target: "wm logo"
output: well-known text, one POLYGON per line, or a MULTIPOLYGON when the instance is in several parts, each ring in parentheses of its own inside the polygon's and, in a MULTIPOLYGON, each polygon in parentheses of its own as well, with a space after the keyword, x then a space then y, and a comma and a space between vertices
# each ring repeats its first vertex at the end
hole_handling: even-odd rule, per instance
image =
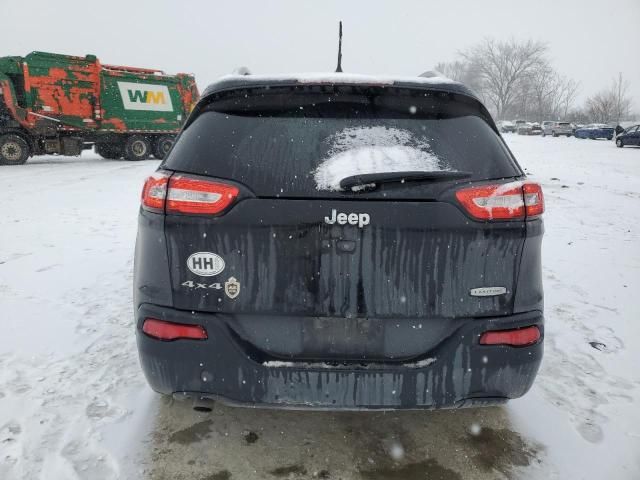
POLYGON ((127 90, 129 99, 133 103, 137 102, 141 103, 162 104, 166 103, 164 92, 160 91, 156 92, 151 91, 131 90, 127 90))
POLYGON ((127 110, 172 112, 173 108, 169 90, 166 85, 158 85, 141 83, 125 82, 117 82, 122 100, 124 109, 127 110))

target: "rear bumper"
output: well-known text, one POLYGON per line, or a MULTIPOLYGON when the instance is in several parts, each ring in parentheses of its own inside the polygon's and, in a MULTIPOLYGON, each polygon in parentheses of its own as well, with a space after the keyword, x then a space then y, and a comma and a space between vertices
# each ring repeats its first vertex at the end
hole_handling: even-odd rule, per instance
POLYGON ((487 330, 506 329, 537 325, 544 334, 542 313, 537 311, 507 317, 472 319, 434 349, 412 363, 379 363, 355 366, 351 364, 339 365, 265 362, 254 348, 239 339, 227 325, 213 314, 194 313, 143 304, 137 312, 137 341, 142 368, 151 387, 158 392, 166 394, 182 393, 196 397, 211 398, 232 404, 282 408, 347 409, 404 409, 441 408, 500 403, 524 395, 534 382, 543 354, 543 336, 538 343, 527 347, 485 346, 477 344, 480 334, 487 330), (181 340, 163 343, 142 333, 142 323, 146 317, 204 326, 208 334, 207 341, 181 340))

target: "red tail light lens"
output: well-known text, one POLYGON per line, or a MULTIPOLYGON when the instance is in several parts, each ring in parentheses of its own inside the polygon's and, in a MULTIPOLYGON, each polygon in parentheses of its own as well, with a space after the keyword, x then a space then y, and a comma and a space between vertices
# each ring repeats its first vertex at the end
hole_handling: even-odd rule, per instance
POLYGON ((168 172, 159 171, 147 178, 142 191, 142 205, 145 210, 164 214, 166 206, 166 213, 203 214, 209 215, 221 213, 235 201, 239 194, 239 189, 231 185, 189 176, 177 175, 172 175, 168 172))
POLYGON ((540 185, 533 183, 513 182, 504 184, 479 186, 462 189, 456 192, 456 197, 469 214, 480 220, 508 220, 529 218, 541 215, 544 210, 544 203, 542 191, 540 185))
POLYGON ((531 345, 537 343, 541 336, 539 328, 536 326, 524 327, 526 328, 507 330, 489 331, 482 334, 479 343, 482 345, 505 345, 519 347, 531 345))
POLYGON ((206 331, 201 325, 191 325, 174 323, 151 318, 146 318, 143 324, 143 332, 150 336, 161 340, 168 341, 180 339, 189 339, 202 340, 208 338, 206 331))
POLYGON ((178 175, 174 175, 169 182, 166 203, 166 209, 167 213, 211 214, 217 214, 222 212, 235 201, 239 193, 239 189, 234 186, 222 183, 178 175))
POLYGON ((167 189, 169 174, 164 172, 155 172, 154 174, 147 178, 144 185, 141 199, 143 207, 147 210, 160 213, 164 212, 164 206, 167 189))
POLYGON ((527 218, 536 217, 542 215, 544 211, 544 198, 541 186, 535 183, 525 183, 523 186, 524 200, 527 218))

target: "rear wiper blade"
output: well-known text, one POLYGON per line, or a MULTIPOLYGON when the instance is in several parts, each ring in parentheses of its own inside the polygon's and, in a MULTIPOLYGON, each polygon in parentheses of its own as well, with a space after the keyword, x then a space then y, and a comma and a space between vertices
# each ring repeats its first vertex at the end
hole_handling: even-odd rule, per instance
POLYGON ((341 189, 348 189, 357 190, 374 188, 383 183, 397 183, 421 181, 438 181, 470 177, 473 173, 464 171, 399 171, 395 172, 384 172, 354 175, 343 178, 340 182, 341 189))

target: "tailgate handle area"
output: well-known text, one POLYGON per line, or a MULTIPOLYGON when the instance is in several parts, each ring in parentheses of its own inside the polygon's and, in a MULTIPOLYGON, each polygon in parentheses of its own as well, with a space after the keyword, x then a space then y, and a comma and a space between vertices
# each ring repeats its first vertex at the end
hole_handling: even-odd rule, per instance
POLYGON ((356 242, 352 240, 340 240, 336 241, 336 249, 341 252, 349 253, 353 253, 355 251, 356 247, 356 242))

